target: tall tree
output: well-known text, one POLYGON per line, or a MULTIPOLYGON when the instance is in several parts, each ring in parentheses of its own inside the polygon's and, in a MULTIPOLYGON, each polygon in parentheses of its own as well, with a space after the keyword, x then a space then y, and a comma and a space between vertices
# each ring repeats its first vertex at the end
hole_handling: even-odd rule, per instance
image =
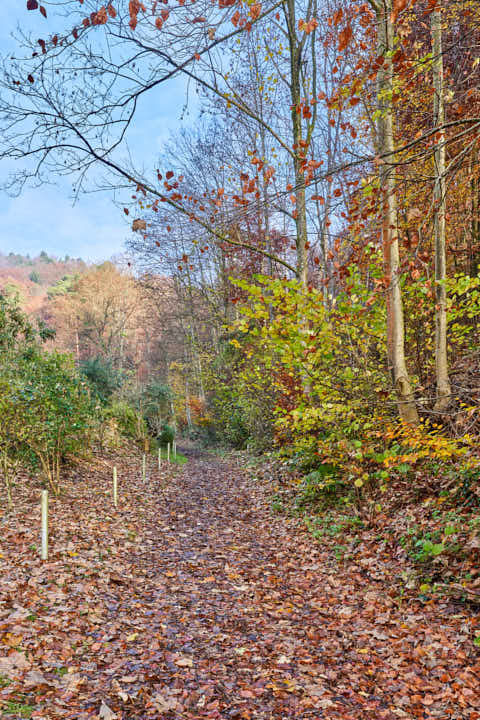
POLYGON ((377 72, 377 145, 380 162, 379 174, 381 198, 382 226, 382 242, 386 290, 387 316, 387 346, 390 366, 397 398, 400 416, 408 423, 418 423, 418 416, 405 358, 405 339, 404 316, 401 286, 401 274, 399 250, 395 164, 394 119, 394 69, 393 64, 394 40, 393 5, 392 0, 368 0, 375 11, 377 26, 377 55, 383 59, 377 72))
POLYGON ((437 398, 434 409, 439 413, 447 409, 450 400, 451 388, 448 371, 447 344, 446 239, 446 184, 445 179, 446 163, 445 159, 446 149, 446 137, 444 127, 445 117, 443 59, 442 38, 442 9, 437 5, 431 14, 431 25, 433 58, 432 65, 433 70, 434 108, 433 119, 435 128, 438 128, 434 156, 435 177, 434 194, 434 231, 435 265, 435 353, 437 398))

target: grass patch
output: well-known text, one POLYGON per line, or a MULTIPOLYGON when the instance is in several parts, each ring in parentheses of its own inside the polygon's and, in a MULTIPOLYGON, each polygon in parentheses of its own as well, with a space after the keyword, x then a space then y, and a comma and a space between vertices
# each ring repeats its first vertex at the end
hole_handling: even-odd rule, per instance
POLYGON ((11 701, 7 701, 2 712, 3 716, 13 715, 17 718, 30 718, 35 708, 34 706, 20 702, 11 701))
POLYGON ((314 538, 319 539, 326 537, 334 538, 356 529, 362 529, 365 523, 357 516, 353 516, 341 515, 335 516, 328 514, 317 516, 312 518, 306 517, 305 522, 308 529, 314 538))
POLYGON ((171 464, 175 464, 181 466, 185 465, 188 461, 188 458, 182 454, 178 452, 177 452, 176 456, 171 456, 170 460, 171 464))
MULTIPOLYGON (((171 449, 170 454, 170 464, 175 464, 181 466, 185 465, 188 461, 187 457, 181 453, 177 451, 176 457, 173 455, 173 451, 171 449)), ((167 449, 162 446, 161 465, 168 464, 167 459, 167 449)), ((150 455, 158 457, 158 449, 151 449, 150 455)))

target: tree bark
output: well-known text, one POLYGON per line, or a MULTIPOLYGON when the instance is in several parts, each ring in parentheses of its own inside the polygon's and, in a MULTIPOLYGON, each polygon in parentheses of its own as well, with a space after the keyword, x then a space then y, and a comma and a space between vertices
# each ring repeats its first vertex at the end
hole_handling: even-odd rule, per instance
POLYGON ((381 158, 379 174, 382 208, 382 244, 386 285, 387 327, 387 348, 389 364, 392 373, 398 408, 401 419, 409 423, 418 423, 418 416, 405 359, 405 338, 403 305, 400 281, 400 266, 397 221, 397 201, 396 190, 393 104, 394 82, 394 72, 392 58, 394 31, 392 20, 392 0, 385 0, 381 3, 374 0, 370 1, 375 10, 377 21, 377 55, 383 57, 384 61, 377 73, 377 95, 378 109, 377 134, 378 152, 381 158))
MULTIPOLYGON (((446 282, 446 229, 445 206, 446 202, 445 173, 445 134, 443 129, 437 132, 437 141, 434 153, 435 174, 434 197, 435 210, 434 225, 435 266, 435 347, 436 383, 437 398, 434 408, 436 412, 444 412, 449 404, 451 396, 451 388, 448 371, 447 344, 447 305, 446 282)), ((431 30, 432 34, 434 102, 434 127, 443 127, 445 119, 444 104, 444 97, 441 10, 437 7, 433 12, 431 18, 431 30)))
POLYGON ((290 56, 290 82, 291 104, 292 134, 294 155, 295 209, 297 264, 297 278, 303 287, 307 287, 308 281, 308 270, 306 196, 306 187, 303 169, 302 126, 302 118, 300 110, 301 96, 301 53, 302 49, 297 37, 296 26, 295 0, 287 0, 286 9, 290 56))

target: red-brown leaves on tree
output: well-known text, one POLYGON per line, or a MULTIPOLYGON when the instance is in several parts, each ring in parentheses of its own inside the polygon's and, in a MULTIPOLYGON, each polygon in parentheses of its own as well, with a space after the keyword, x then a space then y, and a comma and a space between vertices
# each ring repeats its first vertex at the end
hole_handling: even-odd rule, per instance
POLYGON ((27 10, 34 10, 38 9, 39 5, 38 4, 38 0, 28 0, 27 3, 27 10))
POLYGON ((145 231, 146 229, 146 221, 142 219, 135 219, 132 224, 132 231, 136 232, 139 231, 145 231))
POLYGON ((343 18, 344 14, 343 10, 344 9, 340 8, 334 13, 333 18, 333 23, 335 26, 339 25, 343 18))
POLYGON ((353 35, 352 28, 350 24, 346 26, 340 31, 338 41, 338 49, 340 53, 347 48, 351 40, 353 35))
POLYGON ((107 23, 108 19, 107 7, 103 6, 97 11, 97 12, 93 21, 92 20, 92 24, 98 25, 102 25, 107 23))
POLYGON ((393 6, 391 16, 391 21, 394 22, 397 20, 399 14, 408 6, 409 0, 393 0, 393 6))
POLYGON ((307 22, 303 19, 298 20, 298 28, 307 34, 307 35, 314 31, 318 26, 318 22, 316 18, 312 18, 307 22))
POLYGON ((255 20, 259 18, 261 14, 262 10, 262 6, 261 3, 254 3, 250 8, 250 15, 253 20, 255 20))

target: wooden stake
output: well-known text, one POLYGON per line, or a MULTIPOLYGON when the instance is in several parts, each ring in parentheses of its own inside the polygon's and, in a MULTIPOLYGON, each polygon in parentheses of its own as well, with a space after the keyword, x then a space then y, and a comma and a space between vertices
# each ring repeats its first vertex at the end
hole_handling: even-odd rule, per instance
POLYGON ((170 443, 168 443, 167 446, 167 462, 170 462, 170 443))
POLYGON ((41 554, 41 560, 48 560, 48 491, 43 489, 41 497, 41 541, 42 545, 41 554))
POLYGON ((159 471, 161 468, 161 459, 162 461, 161 452, 161 447, 159 447, 158 450, 158 465, 159 471))
POLYGON ((115 466, 113 469, 113 502, 116 509, 118 505, 118 494, 117 473, 117 469, 115 466))
POLYGON ((142 477, 145 482, 146 479, 146 456, 144 453, 142 460, 142 477))

